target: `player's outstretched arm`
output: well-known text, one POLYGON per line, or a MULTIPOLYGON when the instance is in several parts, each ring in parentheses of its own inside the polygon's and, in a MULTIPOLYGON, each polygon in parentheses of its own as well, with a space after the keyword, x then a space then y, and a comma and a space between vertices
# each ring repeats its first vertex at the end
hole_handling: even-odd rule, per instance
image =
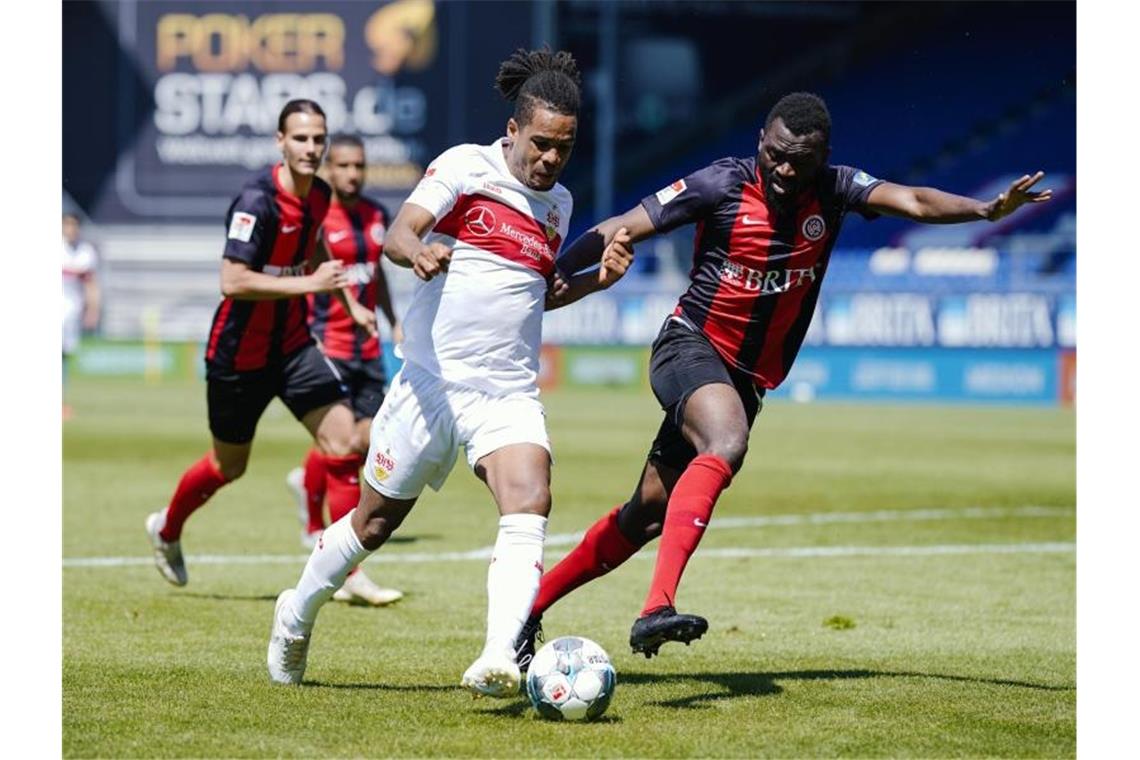
POLYGON ((423 244, 422 237, 436 225, 435 217, 427 210, 413 203, 405 203, 400 209, 385 239, 384 254, 392 261, 400 266, 413 269, 417 277, 425 281, 447 271, 451 256, 451 249, 439 243, 423 244))
POLYGON ((603 251, 600 267, 595 271, 589 271, 572 276, 568 280, 556 271, 552 281, 548 288, 545 310, 551 310, 563 307, 592 293, 610 287, 624 276, 633 260, 633 247, 630 234, 625 228, 619 228, 603 251))
MULTIPOLYGON (((330 290, 352 319, 355 325, 371 337, 377 335, 377 322, 375 314, 357 301, 350 288, 343 286, 330 290)), ((331 256, 325 242, 323 226, 317 233, 316 243, 313 254, 308 261, 310 267, 315 267, 317 271, 327 262, 338 261, 331 256)))
POLYGON ((221 291, 223 296, 240 300, 273 300, 295 297, 312 293, 325 292, 345 287, 349 282, 341 261, 323 261, 311 275, 275 276, 252 270, 246 263, 230 259, 223 259, 221 275, 221 291))
POLYGON ((1051 200, 1052 190, 1032 191, 1032 187, 1044 177, 1044 172, 1039 171, 1033 175, 1025 175, 1011 183, 1009 189, 988 202, 956 195, 932 188, 908 186, 885 182, 873 188, 867 197, 867 205, 870 210, 887 215, 906 218, 917 222, 935 224, 948 224, 983 220, 996 221, 1007 216, 1026 203, 1040 203, 1051 200))
POLYGON ((638 242, 655 234, 656 230, 643 206, 639 205, 622 214, 608 219, 600 223, 573 241, 558 258, 556 265, 561 274, 565 278, 598 265, 606 248, 613 240, 618 231, 624 228, 630 239, 630 244, 638 242))

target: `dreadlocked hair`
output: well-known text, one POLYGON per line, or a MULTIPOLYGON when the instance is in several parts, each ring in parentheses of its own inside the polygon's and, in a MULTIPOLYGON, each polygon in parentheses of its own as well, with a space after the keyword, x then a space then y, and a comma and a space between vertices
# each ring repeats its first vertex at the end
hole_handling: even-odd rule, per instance
POLYGON ((580 85, 581 77, 576 62, 571 54, 565 51, 552 52, 548 47, 538 50, 528 51, 522 48, 517 49, 509 58, 501 63, 495 82, 496 89, 508 100, 515 103, 514 119, 521 126, 529 122, 537 105, 564 115, 578 115, 581 99, 580 85))
POLYGON ((769 128, 776 118, 781 118, 788 130, 798 137, 819 131, 826 140, 830 138, 831 120, 830 115, 824 101, 817 95, 805 92, 794 92, 781 98, 768 113, 765 124, 765 129, 769 128))

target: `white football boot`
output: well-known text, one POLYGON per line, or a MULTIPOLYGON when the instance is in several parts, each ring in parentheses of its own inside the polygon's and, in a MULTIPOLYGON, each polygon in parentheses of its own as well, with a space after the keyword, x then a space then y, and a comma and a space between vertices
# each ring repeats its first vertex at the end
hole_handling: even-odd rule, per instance
POLYGON ((154 551, 154 558, 157 569, 165 580, 176 586, 185 586, 189 580, 179 541, 164 542, 159 534, 165 526, 165 511, 159 511, 149 515, 146 520, 146 530, 154 551))
POLYGON ((488 696, 498 698, 510 698, 518 695, 521 677, 520 671, 512 652, 508 650, 497 654, 484 652, 467 670, 462 677, 461 685, 471 691, 475 697, 488 696))
POLYGON ((348 575, 343 585, 332 595, 334 600, 356 605, 369 606, 386 606, 402 599, 404 595, 400 590, 380 587, 363 573, 362 568, 353 573, 348 575))
POLYGON ((267 661, 270 678, 274 683, 290 685, 301 684, 307 663, 307 656, 312 633, 301 635, 292 634, 285 625, 282 616, 283 605, 295 594, 295 589, 287 589, 279 594, 276 602, 267 655, 267 661))

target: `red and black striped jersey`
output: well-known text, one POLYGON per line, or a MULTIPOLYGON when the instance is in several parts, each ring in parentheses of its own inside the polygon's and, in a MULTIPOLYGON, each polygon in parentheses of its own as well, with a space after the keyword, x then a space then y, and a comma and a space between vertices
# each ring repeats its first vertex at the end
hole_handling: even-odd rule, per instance
POLYGON ((759 387, 776 388, 789 372, 809 326, 832 249, 846 213, 853 209, 869 219, 877 215, 866 207, 867 194, 882 181, 848 166, 825 166, 815 186, 801 194, 788 213, 776 214, 765 201, 763 184, 754 158, 723 158, 641 200, 657 232, 665 232, 692 221, 697 224, 690 284, 673 313, 703 332, 728 364, 749 374, 759 387))
MULTIPOLYGON (((285 170, 282 163, 261 172, 248 182, 230 206, 226 216, 227 239, 223 257, 246 264, 253 271, 276 276, 292 276, 305 274, 305 262, 314 252, 317 233, 329 209, 331 190, 323 180, 315 177, 309 192, 304 199, 286 191, 280 183, 279 173, 285 170)), ((299 349, 312 341, 307 322, 307 302, 303 297, 268 300, 247 300, 224 297, 215 313, 207 344, 206 362, 214 368, 241 372, 260 369, 281 357, 299 349)))
MULTIPOLYGON (((365 307, 374 310, 377 304, 377 288, 382 286, 384 276, 380 262, 389 216, 383 206, 366 198, 361 199, 350 209, 334 201, 324 222, 323 233, 325 244, 331 256, 343 262, 356 298, 365 307)), ((378 337, 371 337, 359 330, 338 299, 328 292, 309 296, 311 332, 321 342, 323 352, 330 357, 348 360, 375 360, 381 355, 378 337)))

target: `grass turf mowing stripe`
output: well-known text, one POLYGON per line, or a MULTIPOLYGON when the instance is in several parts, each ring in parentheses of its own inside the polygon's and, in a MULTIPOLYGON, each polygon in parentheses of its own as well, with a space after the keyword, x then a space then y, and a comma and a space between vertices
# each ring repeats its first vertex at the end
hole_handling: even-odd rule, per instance
MULTIPOLYGON (((710 548, 700 553, 709 558, 737 558, 741 557, 774 558, 810 558, 852 556, 924 556, 958 554, 1009 554, 1074 552, 1076 543, 1048 542, 1042 543, 935 545, 925 546, 863 546, 795 547, 775 549, 763 549, 747 547, 710 548)), ((369 558, 369 562, 392 563, 425 563, 485 560, 491 557, 491 548, 465 552, 415 553, 396 553, 374 554, 369 558)), ((186 557, 187 563, 213 565, 251 565, 304 563, 309 555, 191 555, 186 557)), ((150 565, 154 560, 146 557, 95 557, 64 559, 64 568, 118 567, 150 565)), ((639 559, 653 559, 656 555, 651 552, 633 555, 639 559)))

